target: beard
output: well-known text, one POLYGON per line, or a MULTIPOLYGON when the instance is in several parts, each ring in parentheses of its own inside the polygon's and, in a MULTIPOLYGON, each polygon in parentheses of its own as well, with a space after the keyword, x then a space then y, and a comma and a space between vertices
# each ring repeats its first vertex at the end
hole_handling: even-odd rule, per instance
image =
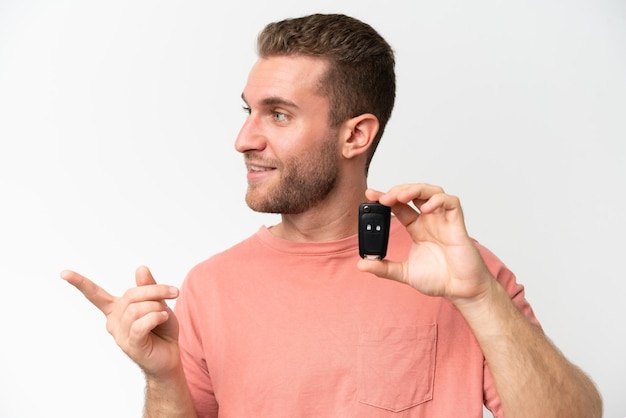
MULTIPOLYGON (((302 213, 313 207, 329 195, 335 186, 339 173, 339 158, 337 152, 337 144, 335 135, 329 135, 319 146, 307 155, 299 155, 286 160, 282 163, 277 161, 271 163, 280 170, 280 177, 278 183, 270 186, 269 190, 263 191, 263 186, 249 184, 246 196, 246 203, 254 211, 266 213, 295 214, 302 213)), ((247 153, 244 158, 249 158, 247 153)))

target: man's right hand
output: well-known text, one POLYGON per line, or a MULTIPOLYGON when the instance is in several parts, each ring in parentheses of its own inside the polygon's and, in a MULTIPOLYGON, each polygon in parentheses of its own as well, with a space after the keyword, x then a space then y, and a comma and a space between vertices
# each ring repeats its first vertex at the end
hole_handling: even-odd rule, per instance
POLYGON ((137 287, 131 288, 120 297, 113 296, 92 281, 74 271, 66 270, 61 273, 61 277, 75 287, 107 317, 106 328, 125 353, 142 368, 147 377, 166 378, 180 367, 180 360, 178 346, 178 322, 173 312, 166 304, 166 299, 175 299, 179 293, 178 289, 172 286, 157 284, 148 268, 142 266, 137 269, 135 276, 137 287))

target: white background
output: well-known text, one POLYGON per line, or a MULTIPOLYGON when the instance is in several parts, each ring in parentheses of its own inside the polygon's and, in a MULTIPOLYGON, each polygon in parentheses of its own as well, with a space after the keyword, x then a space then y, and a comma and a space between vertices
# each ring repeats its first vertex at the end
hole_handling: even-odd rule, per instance
POLYGON ((141 414, 143 391, 142 373, 122 354, 104 328, 104 317, 57 274, 66 267, 84 273, 117 295, 133 284, 135 267, 148 264, 159 281, 179 285, 190 267, 278 219, 251 212, 244 203, 245 175, 241 158, 232 146, 244 117, 239 97, 254 56, 254 37, 266 22, 317 11, 348 13, 369 22, 387 38, 397 53, 398 93, 396 109, 371 170, 370 185, 382 190, 403 182, 431 182, 462 198, 470 233, 500 256, 526 286, 527 295, 548 334, 567 356, 590 374, 604 395, 606 417, 626 417, 625 241, 626 37, 626 2, 617 0, 525 1, 414 1, 401 3, 355 0, 323 0, 310 7, 294 2, 237 1, 217 2, 194 0, 170 1, 0 0, 0 277, 3 291, 0 312, 0 417, 135 417, 141 414))

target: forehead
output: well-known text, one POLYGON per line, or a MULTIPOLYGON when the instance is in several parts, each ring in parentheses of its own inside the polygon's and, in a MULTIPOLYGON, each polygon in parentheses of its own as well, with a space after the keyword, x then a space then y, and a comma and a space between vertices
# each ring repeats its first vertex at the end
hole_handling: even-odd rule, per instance
POLYGON ((319 83, 327 67, 326 61, 320 58, 304 56, 272 56, 270 57, 259 58, 251 70, 243 94, 244 99, 250 103, 267 99, 269 97, 279 97, 296 102, 310 98, 322 99, 319 83))

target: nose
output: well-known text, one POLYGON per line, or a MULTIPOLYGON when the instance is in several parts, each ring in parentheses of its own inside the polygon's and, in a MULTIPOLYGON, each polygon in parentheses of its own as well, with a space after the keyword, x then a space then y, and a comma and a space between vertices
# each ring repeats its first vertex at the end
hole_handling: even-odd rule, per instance
POLYGON ((238 152, 243 153, 250 151, 260 151, 264 149, 266 145, 266 141, 258 120, 251 113, 247 118, 240 130, 235 142, 235 148, 238 152))

